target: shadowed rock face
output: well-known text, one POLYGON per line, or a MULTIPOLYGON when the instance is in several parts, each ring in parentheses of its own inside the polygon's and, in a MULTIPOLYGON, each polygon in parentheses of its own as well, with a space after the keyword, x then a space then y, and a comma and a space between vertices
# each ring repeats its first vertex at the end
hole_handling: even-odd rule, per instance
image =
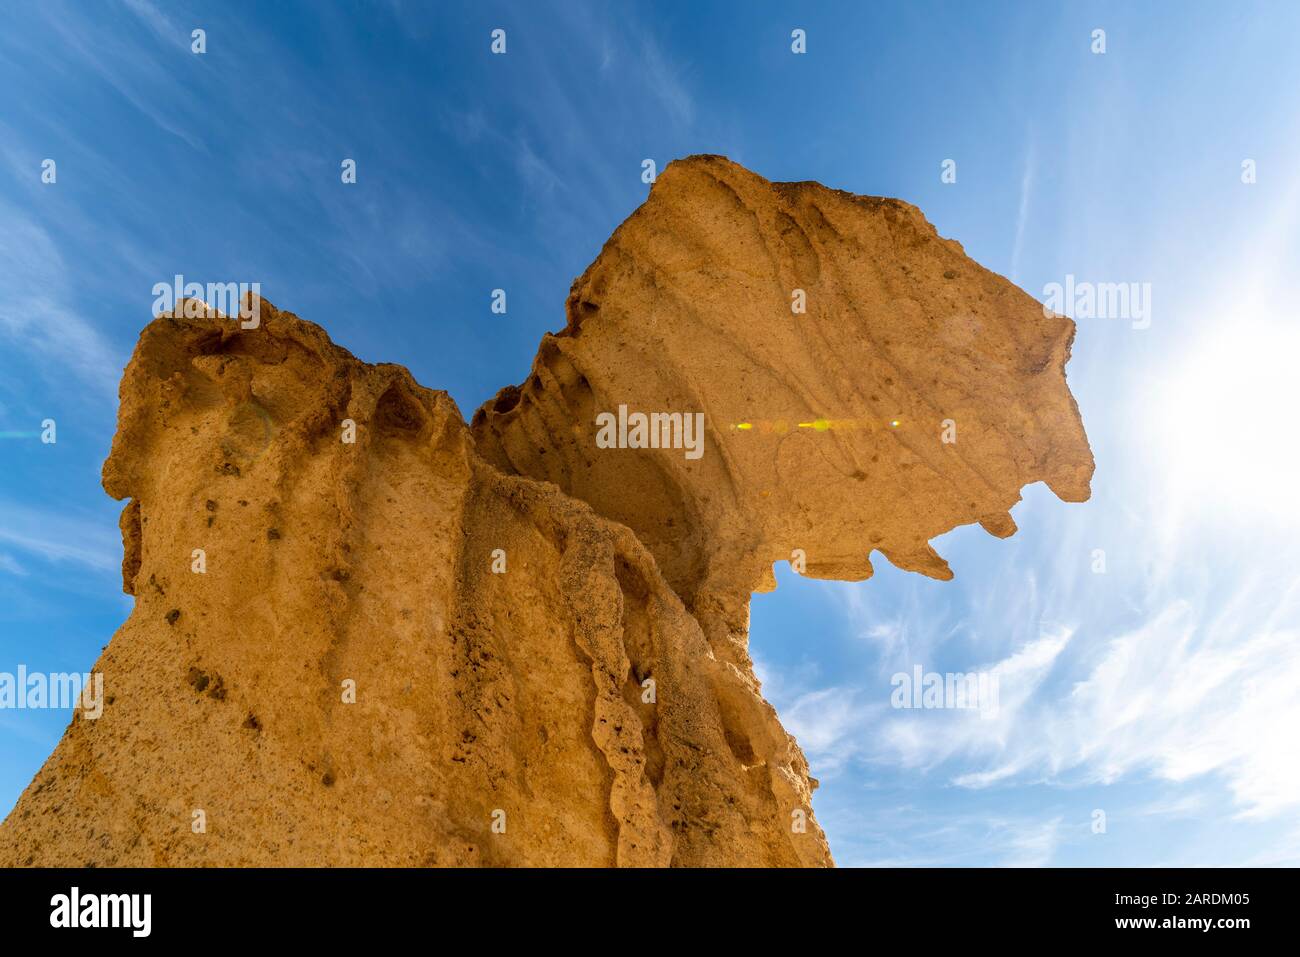
POLYGON ((145 329, 122 381, 119 426, 103 482, 123 508, 124 587, 137 604, 98 662, 108 702, 97 721, 79 714, 0 830, 0 865, 51 865, 827 865, 831 855, 809 808, 813 786, 804 757, 761 696, 746 649, 749 593, 772 585, 771 564, 802 548, 810 576, 867 577, 873 548, 905 568, 950 577, 927 539, 974 520, 1000 536, 1015 531, 1007 512, 1024 484, 1043 479, 1065 500, 1086 499, 1093 462, 1063 373, 1074 326, 968 259, 906 203, 843 194, 812 184, 773 184, 717 156, 674 162, 570 292, 565 330, 544 340, 530 377, 478 411, 469 429, 447 395, 420 387, 401 366, 362 364, 312 324, 264 303, 256 330, 222 318, 158 318, 145 329), (704 414, 703 451, 598 447, 597 415, 627 411, 704 414), (793 290, 805 292, 806 313, 791 313, 793 290))

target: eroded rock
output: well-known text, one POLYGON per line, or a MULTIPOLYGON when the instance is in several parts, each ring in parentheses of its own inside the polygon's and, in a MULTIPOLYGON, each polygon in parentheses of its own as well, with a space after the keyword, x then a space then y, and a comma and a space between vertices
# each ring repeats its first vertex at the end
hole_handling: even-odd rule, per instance
POLYGON ((570 292, 566 329, 544 339, 531 375, 464 421, 448 396, 419 386, 401 366, 362 364, 313 325, 264 302, 257 330, 220 318, 156 319, 144 330, 122 382, 118 432, 103 474, 106 491, 123 501, 124 587, 137 604, 97 664, 111 701, 98 721, 78 716, 0 830, 0 865, 828 865, 832 859, 810 807, 813 783, 803 756, 761 695, 746 649, 749 593, 772 585, 771 564, 802 549, 811 576, 866 578, 874 548, 902 567, 947 578, 929 538, 976 520, 997 536, 1015 532, 1008 512, 1025 483, 1044 480, 1065 500, 1086 499, 1093 460, 1063 374, 1074 326, 967 258, 905 202, 852 196, 812 184, 773 184, 719 157, 695 157, 672 164, 570 292), (704 415, 701 451, 599 447, 598 415, 634 411, 704 415), (807 313, 790 311, 802 289, 807 313))

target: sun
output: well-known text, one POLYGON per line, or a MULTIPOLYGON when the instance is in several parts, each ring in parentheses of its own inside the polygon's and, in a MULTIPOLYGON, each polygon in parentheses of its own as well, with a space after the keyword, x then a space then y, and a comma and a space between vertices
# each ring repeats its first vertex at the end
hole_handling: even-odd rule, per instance
POLYGON ((1295 418, 1300 409, 1300 330, 1277 323, 1224 323, 1222 331, 1205 337, 1172 362, 1170 372, 1156 379, 1153 445, 1170 487, 1203 503, 1205 508, 1227 507, 1300 521, 1300 435, 1295 418))

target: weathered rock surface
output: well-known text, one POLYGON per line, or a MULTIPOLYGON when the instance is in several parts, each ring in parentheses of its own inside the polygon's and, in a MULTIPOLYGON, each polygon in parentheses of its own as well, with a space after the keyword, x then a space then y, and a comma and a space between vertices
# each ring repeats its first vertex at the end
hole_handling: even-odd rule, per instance
POLYGON ((897 200, 852 195, 813 183, 773 183, 719 156, 701 156, 668 165, 643 205, 620 226, 568 295, 566 329, 545 337, 526 383, 506 389, 474 415, 473 429, 480 453, 502 470, 549 481, 633 529, 709 636, 714 653, 747 671, 747 611, 750 593, 775 587, 771 565, 801 550, 808 576, 858 581, 871 576, 873 548, 901 568, 944 580, 952 574, 928 540, 973 521, 1002 538, 1016 531, 1009 513, 1024 485, 1043 480, 1064 501, 1086 500, 1094 463, 1064 371, 1075 329, 1068 317, 1048 317, 1035 299, 966 257, 959 243, 941 238, 915 207, 897 200), (697 460, 660 449, 595 450, 592 441, 594 416, 622 405, 633 411, 704 411, 709 452, 697 460), (796 289, 804 295, 806 313, 792 313, 796 289))
POLYGON ((772 585, 771 564, 803 549, 811 576, 866 578, 872 548, 903 567, 947 578, 927 539, 975 520, 999 536, 1015 531, 1007 512, 1024 484, 1043 479, 1065 500, 1086 499, 1093 462, 1063 373, 1074 328, 940 238, 913 206, 801 184, 773 184, 717 156, 674 162, 571 291, 566 329, 545 339, 527 382, 502 392, 466 425, 449 397, 417 385, 402 366, 362 364, 313 325, 264 302, 257 330, 220 318, 158 318, 145 329, 122 381, 119 428, 103 481, 123 509, 124 585, 137 604, 98 662, 109 701, 98 721, 78 716, 0 830, 0 865, 827 865, 832 859, 809 807, 813 783, 803 756, 762 697, 746 651, 749 593, 772 585), (633 411, 705 413, 705 450, 597 448, 595 416, 622 405, 633 411), (806 293, 807 313, 791 313, 793 290, 806 293), (941 442, 945 419, 956 424, 956 443, 941 442))

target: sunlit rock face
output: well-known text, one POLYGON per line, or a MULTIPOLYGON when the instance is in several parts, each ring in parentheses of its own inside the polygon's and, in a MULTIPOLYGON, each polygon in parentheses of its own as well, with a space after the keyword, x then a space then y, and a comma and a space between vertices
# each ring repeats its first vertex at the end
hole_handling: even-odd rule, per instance
POLYGON ((566 329, 544 338, 530 376, 476 412, 472 427, 481 453, 501 470, 546 480, 634 530, 687 606, 699 616, 717 654, 742 662, 749 594, 773 586, 772 562, 793 559, 809 576, 853 580, 870 577, 873 548, 899 567, 942 579, 952 574, 928 540, 973 521, 1002 538, 1016 530, 1009 513, 1025 484, 1043 480, 1066 501, 1086 500, 1094 462, 1064 373, 1075 325, 965 256, 959 243, 941 238, 916 208, 898 200, 857 196, 810 183, 773 183, 719 156, 697 156, 669 165, 645 203, 621 225, 569 293, 566 329), (704 413, 705 454, 642 448, 596 449, 597 417, 621 408, 651 413, 704 413))
POLYGON ((360 363, 316 326, 263 302, 256 329, 219 317, 155 319, 144 331, 122 381, 119 426, 103 482, 123 508, 124 586, 136 606, 97 664, 106 694, 102 717, 79 714, 0 830, 0 865, 829 865, 832 858, 811 810, 812 781, 802 754, 762 697, 746 650, 749 594, 771 585, 771 562, 791 559, 810 576, 863 579, 874 548, 904 568, 949 577, 927 540, 964 522, 1011 535, 1010 509, 1024 484, 1043 479, 1065 500, 1086 499, 1093 461, 1063 374, 1074 326, 967 258, 906 203, 765 180, 717 156, 673 162, 569 294, 567 328, 544 340, 528 380, 503 391, 466 425, 448 396, 419 386, 402 366, 360 363))

